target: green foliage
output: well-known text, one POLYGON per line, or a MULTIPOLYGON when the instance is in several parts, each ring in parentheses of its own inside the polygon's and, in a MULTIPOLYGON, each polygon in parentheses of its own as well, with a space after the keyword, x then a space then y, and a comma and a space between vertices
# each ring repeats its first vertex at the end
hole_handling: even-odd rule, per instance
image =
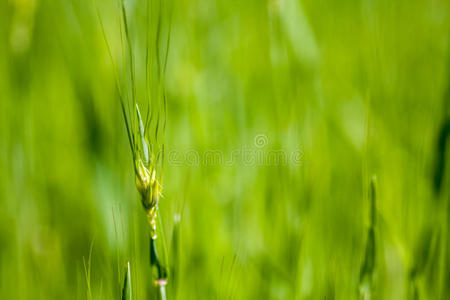
MULTIPOLYGON (((121 299, 124 263, 129 259, 134 299, 148 299, 155 294, 150 264, 148 223, 136 185, 132 142, 144 142, 136 124, 143 123, 150 161, 164 147, 164 180, 158 215, 158 253, 168 275, 167 299, 358 299, 362 278, 374 277, 372 299, 450 299, 449 200, 450 190, 448 133, 449 107, 449 56, 450 4, 445 0, 350 1, 308 0, 232 0, 124 1, 128 26, 126 38, 121 13, 122 1, 102 0, 88 1, 0 0, 0 299, 121 299), (377 174, 376 218, 372 240, 368 178, 377 174), (167 258, 163 257, 162 237, 167 237, 167 258), (140 123, 138 118, 133 98, 141 111, 140 123), (289 153, 286 162, 275 155, 289 153), (160 100, 148 107, 148 98, 160 100), (124 124, 123 114, 128 115, 129 124, 124 124), (170 53, 166 52, 170 30, 170 53), (160 41, 147 48, 147 41, 160 41), (133 65, 128 50, 133 47, 133 65)), ((144 145, 139 154, 147 165, 144 145)))
POLYGON ((370 199, 370 222, 368 230, 367 237, 364 259, 361 267, 360 274, 360 293, 361 299, 370 299, 374 288, 374 273, 376 265, 376 238, 375 234, 376 228, 376 216, 377 212, 376 205, 376 178, 374 175, 370 183, 369 201, 370 199))

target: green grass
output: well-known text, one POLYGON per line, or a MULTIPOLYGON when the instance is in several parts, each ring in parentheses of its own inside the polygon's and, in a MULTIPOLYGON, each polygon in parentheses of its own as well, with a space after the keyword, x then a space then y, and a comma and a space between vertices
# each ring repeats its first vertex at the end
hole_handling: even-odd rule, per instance
MULTIPOLYGON (((450 297, 449 180, 448 122, 450 117, 449 54, 450 7, 447 0, 350 1, 283 0, 273 1, 180 0, 168 2, 160 39, 161 53, 150 47, 149 58, 159 54, 163 63, 170 19, 170 47, 165 78, 167 108, 165 136, 157 145, 165 145, 163 196, 159 204, 158 239, 164 237, 167 250, 158 252, 168 269, 167 299, 360 299, 361 277, 369 278, 372 299, 446 299, 450 297), (291 154, 300 151, 300 163, 254 163, 239 155, 243 150, 266 157, 278 150, 291 154), (371 221, 370 180, 374 174, 377 178, 375 223, 371 221), (373 264, 369 244, 370 228, 374 228, 373 264), (215 152, 227 159, 235 155, 233 163, 218 162, 215 152), (255 137, 266 137, 262 144, 255 145, 255 137), (212 154, 213 161, 201 159, 212 154)), ((123 96, 136 98, 144 121, 147 113, 146 96, 161 97, 161 85, 153 81, 159 64, 147 64, 146 40, 155 41, 159 10, 153 9, 147 25, 145 1, 125 1, 130 41, 134 52, 135 92, 131 87, 130 61, 120 24, 120 0, 61 1, 0 1, 0 299, 121 299, 127 260, 133 299, 148 299, 154 293, 149 253, 149 227, 136 186, 134 168, 116 80, 123 96), (112 50, 109 55, 104 35, 112 50)), ((164 109, 154 106, 154 117, 164 109)))

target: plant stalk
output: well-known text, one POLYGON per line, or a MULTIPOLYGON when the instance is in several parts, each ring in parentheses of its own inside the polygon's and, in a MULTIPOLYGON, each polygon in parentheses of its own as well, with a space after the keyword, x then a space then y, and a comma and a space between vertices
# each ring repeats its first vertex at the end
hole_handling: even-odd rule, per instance
POLYGON ((165 269, 162 265, 159 258, 157 251, 156 244, 156 239, 150 234, 150 263, 152 270, 156 270, 156 275, 152 275, 157 279, 154 280, 155 288, 157 296, 157 299, 163 300, 167 299, 166 293, 167 277, 167 273, 165 269))

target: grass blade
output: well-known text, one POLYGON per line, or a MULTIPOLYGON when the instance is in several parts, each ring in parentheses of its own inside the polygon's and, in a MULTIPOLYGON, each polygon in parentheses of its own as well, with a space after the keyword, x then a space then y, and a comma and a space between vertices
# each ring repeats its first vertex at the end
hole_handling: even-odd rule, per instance
POLYGON ((122 291, 122 300, 132 300, 132 290, 131 277, 130 264, 128 261, 127 264, 125 272, 124 281, 122 291))

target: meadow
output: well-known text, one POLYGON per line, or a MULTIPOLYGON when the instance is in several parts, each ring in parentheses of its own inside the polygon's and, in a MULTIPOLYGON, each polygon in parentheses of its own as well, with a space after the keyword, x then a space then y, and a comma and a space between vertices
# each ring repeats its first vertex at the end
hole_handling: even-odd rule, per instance
MULTIPOLYGON (((161 93, 153 98, 157 112, 165 112, 165 126, 161 129, 165 149, 163 177, 157 222, 159 255, 167 271, 167 299, 440 299, 450 299, 450 152, 448 143, 450 132, 450 2, 445 0, 210 0, 124 0, 135 69, 136 102, 146 104, 146 37, 161 22, 161 39, 151 34, 152 56, 168 57, 161 93), (164 9, 152 9, 161 2, 164 9)), ((0 299, 122 299, 127 262, 132 299, 155 299, 153 271, 150 264, 148 215, 141 202, 123 114, 118 86, 129 86, 129 54, 123 50, 124 32, 120 0, 0 0, 0 299)))

